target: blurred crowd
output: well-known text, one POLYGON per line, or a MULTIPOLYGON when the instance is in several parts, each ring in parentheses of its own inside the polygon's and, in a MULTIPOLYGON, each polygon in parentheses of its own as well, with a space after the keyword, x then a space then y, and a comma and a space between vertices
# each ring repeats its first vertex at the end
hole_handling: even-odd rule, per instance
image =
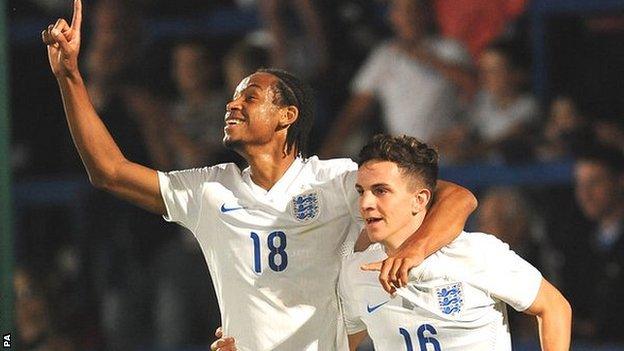
MULTIPOLYGON (((624 288, 624 119, 621 102, 608 99, 615 93, 606 90, 600 100, 583 94, 583 87, 552 84, 562 89, 539 97, 532 88, 531 46, 528 37, 529 0, 273 0, 167 1, 85 0, 84 15, 88 25, 80 60, 92 102, 127 158, 160 170, 182 169, 233 161, 244 167, 242 159, 222 146, 224 107, 240 80, 262 66, 288 69, 313 84, 316 95, 316 120, 310 145, 321 157, 354 156, 367 138, 379 132, 412 135, 438 147, 444 167, 472 164, 514 165, 541 162, 572 162, 574 183, 526 187, 506 185, 475 189, 481 204, 468 229, 496 234, 535 266, 569 298, 574 310, 574 339, 595 343, 624 342, 624 300, 619 294, 624 288), (159 41, 151 38, 147 19, 193 18, 225 7, 257 14, 258 29, 213 36, 196 35, 159 41)), ((211 281, 199 247, 190 233, 95 189, 83 195, 78 213, 56 206, 19 207, 16 213, 16 324, 21 350, 100 350, 172 349, 209 344, 220 319, 211 281)), ((64 123, 61 103, 40 44, 11 43, 13 132, 12 163, 15 181, 52 179, 83 172, 64 123)), ((15 12, 10 20, 67 13, 71 1, 48 0, 8 1, 15 12)), ((624 40, 624 17, 597 17, 584 24, 583 29, 624 40)), ((513 340, 536 340, 535 321, 511 312, 513 340)), ((591 61, 570 71, 585 78, 600 61, 591 61)), ((622 80, 623 63, 611 71, 615 80, 622 80)))

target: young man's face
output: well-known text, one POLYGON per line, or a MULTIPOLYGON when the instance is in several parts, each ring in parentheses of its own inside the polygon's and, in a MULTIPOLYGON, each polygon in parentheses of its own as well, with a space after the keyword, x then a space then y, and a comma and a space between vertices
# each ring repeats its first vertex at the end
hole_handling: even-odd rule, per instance
POLYGON ((605 166, 598 162, 594 162, 582 160, 575 165, 575 191, 578 204, 587 218, 591 220, 598 221, 610 214, 611 211, 618 207, 618 203, 621 199, 622 190, 619 188, 618 177, 605 166))
POLYGON ((402 238, 405 233, 409 235, 413 233, 412 222, 414 218, 414 213, 425 210, 427 201, 423 203, 419 200, 419 195, 423 190, 429 192, 420 186, 414 186, 394 162, 372 160, 363 164, 358 170, 356 188, 360 195, 359 200, 360 213, 365 221, 365 226, 371 241, 389 244, 402 238))
POLYGON ((232 100, 227 104, 225 118, 224 145, 235 149, 243 145, 248 146, 258 146, 272 142, 277 133, 286 133, 286 129, 280 128, 280 118, 284 118, 286 107, 280 107, 274 103, 275 93, 272 87, 278 78, 268 73, 256 73, 243 79, 235 90, 232 100))

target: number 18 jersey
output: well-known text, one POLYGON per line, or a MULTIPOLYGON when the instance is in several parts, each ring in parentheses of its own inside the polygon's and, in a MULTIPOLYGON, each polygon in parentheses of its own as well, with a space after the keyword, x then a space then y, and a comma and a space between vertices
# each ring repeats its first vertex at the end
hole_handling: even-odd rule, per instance
POLYGON ((166 220, 178 222, 193 232, 199 242, 212 277, 222 316, 224 334, 236 338, 238 350, 341 350, 345 348, 343 326, 336 290, 341 261, 340 249, 347 238, 356 238, 360 228, 357 213, 357 194, 354 187, 357 165, 349 159, 321 161, 315 156, 306 160, 297 158, 283 176, 268 192, 252 182, 248 168, 242 172, 233 164, 224 164, 205 168, 165 173, 159 172, 160 189, 167 209, 166 220))

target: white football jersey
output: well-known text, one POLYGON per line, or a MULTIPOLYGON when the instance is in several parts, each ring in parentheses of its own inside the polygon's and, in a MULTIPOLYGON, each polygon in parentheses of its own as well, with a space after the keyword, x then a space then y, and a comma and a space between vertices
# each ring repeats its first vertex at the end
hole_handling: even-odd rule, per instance
POLYGON ((224 335, 235 337, 239 350, 341 350, 346 348, 346 339, 337 294, 337 282, 342 259, 341 248, 346 239, 355 241, 361 227, 354 184, 358 165, 347 159, 320 161, 316 156, 306 160, 296 159, 281 179, 268 192, 253 183, 248 169, 242 171, 232 163, 210 167, 165 173, 159 172, 160 189, 167 209, 166 220, 177 222, 191 230, 199 242, 211 273, 222 316, 224 335))
POLYGON ((421 265, 412 269, 408 285, 398 290, 393 298, 381 288, 378 282, 378 272, 366 272, 359 269, 362 264, 387 258, 384 248, 381 244, 371 245, 366 251, 348 254, 344 260, 340 276, 339 289, 347 331, 350 335, 367 329, 377 351, 391 350, 424 351, 453 351, 512 350, 505 302, 520 312, 529 307, 536 298, 542 279, 540 272, 509 249, 508 245, 489 234, 463 232, 453 242, 426 259, 421 265))

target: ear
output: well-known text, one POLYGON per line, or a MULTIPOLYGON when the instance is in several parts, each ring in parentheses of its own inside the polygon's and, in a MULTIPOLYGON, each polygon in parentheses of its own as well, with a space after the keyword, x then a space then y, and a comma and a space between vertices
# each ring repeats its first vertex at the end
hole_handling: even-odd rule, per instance
POLYGON ((291 105, 286 107, 282 108, 280 115, 279 125, 280 129, 286 128, 293 124, 297 119, 299 113, 298 108, 293 105, 291 105))
POLYGON ((412 201, 412 214, 415 215, 425 210, 430 201, 432 197, 432 193, 429 189, 423 188, 414 193, 412 201))

